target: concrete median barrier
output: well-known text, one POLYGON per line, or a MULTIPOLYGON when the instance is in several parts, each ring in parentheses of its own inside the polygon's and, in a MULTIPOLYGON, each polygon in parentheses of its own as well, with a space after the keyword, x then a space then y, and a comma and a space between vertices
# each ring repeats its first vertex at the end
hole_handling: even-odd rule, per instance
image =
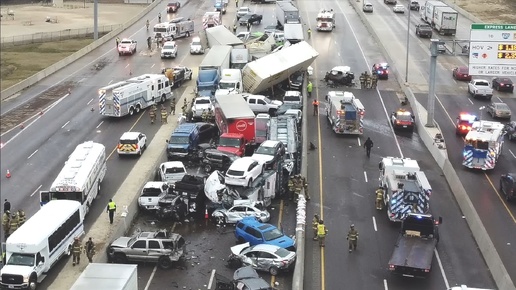
POLYGON ((15 94, 35 84, 72 63, 94 50, 103 44, 109 41, 131 26, 162 2, 162 0, 157 0, 145 8, 139 13, 118 28, 112 31, 95 41, 71 55, 52 65, 43 70, 20 82, 0 92, 2 101, 15 94))
MULTIPOLYGON (((445 142, 438 144, 435 141, 435 134, 442 132, 438 127, 434 128, 429 128, 425 127, 427 115, 427 110, 416 100, 412 91, 408 85, 404 83, 404 79, 396 68, 390 71, 393 72, 395 77, 412 106, 413 112, 416 117, 416 125, 420 136, 425 145, 442 170, 454 196, 458 203, 479 248, 498 288, 506 290, 516 290, 516 288, 503 263, 471 201, 458 176, 447 156, 445 142), (438 145, 444 146, 443 150, 438 145)), ((377 43, 381 52, 389 63, 393 64, 395 63, 392 59, 382 43, 379 37, 367 20, 360 6, 361 2, 357 2, 353 0, 349 0, 349 2, 356 12, 369 32, 377 43)), ((466 12, 464 16, 473 20, 473 16, 466 12)), ((462 14, 465 10, 461 9, 455 9, 462 14)), ((476 18, 475 21, 480 19, 476 18)))

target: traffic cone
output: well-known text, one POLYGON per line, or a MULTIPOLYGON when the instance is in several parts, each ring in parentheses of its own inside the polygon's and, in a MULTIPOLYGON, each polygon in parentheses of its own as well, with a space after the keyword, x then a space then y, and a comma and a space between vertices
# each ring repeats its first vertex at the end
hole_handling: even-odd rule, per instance
POLYGON ((209 219, 208 211, 206 207, 205 212, 205 219, 209 219))
POLYGON ((6 174, 6 178, 10 178, 11 176, 11 174, 9 170, 7 170, 6 174))

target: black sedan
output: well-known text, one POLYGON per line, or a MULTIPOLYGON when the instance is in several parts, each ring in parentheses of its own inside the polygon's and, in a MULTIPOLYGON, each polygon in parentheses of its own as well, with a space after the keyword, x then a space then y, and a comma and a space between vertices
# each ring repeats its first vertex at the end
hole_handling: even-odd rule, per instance
POLYGON ((289 89, 301 91, 302 89, 304 77, 304 72, 302 71, 296 71, 298 72, 294 72, 289 78, 289 89))
POLYGON ((516 178, 515 180, 516 174, 514 173, 508 173, 506 174, 502 174, 500 178, 500 187, 499 187, 501 192, 504 196, 507 201, 508 201, 512 200, 516 198, 516 178))
POLYGON ((497 90, 500 91, 504 91, 508 92, 513 93, 514 89, 514 85, 512 80, 510 78, 502 77, 497 77, 492 80, 492 88, 497 90))
POLYGON ((239 24, 242 25, 251 24, 251 25, 256 23, 259 24, 261 23, 263 16, 258 14, 246 14, 239 19, 239 24))

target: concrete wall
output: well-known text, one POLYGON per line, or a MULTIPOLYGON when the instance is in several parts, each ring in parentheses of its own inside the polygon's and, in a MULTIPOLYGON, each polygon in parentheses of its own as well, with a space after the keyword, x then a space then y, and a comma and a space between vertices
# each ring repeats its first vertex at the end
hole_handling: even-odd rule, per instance
POLYGON ((15 94, 20 91, 29 87, 74 62, 113 38, 128 28, 148 13, 159 4, 162 0, 154 2, 128 21, 118 28, 114 30, 73 54, 62 60, 26 79, 0 92, 0 100, 3 100, 15 94))
MULTIPOLYGON (((426 146, 442 170, 454 196, 458 203, 461 210, 467 221, 474 238, 499 289, 508 290, 516 290, 516 288, 507 271, 486 230, 458 176, 455 170, 448 159, 445 149, 438 149, 434 141, 435 132, 442 132, 437 128, 429 129, 424 126, 427 118, 426 111, 422 105, 417 102, 412 91, 404 82, 404 80, 400 73, 395 68, 390 72, 393 72, 395 77, 412 106, 416 120, 419 135, 426 146)), ((359 16, 369 32, 373 37, 379 46, 378 46, 388 62, 393 63, 392 59, 380 40, 378 36, 367 20, 361 8, 361 3, 354 0, 348 0, 359 16)), ((459 12, 465 12, 461 9, 455 9, 459 12)), ((468 17, 468 13, 462 17, 468 17)), ((476 22, 480 19, 472 19, 476 22)))

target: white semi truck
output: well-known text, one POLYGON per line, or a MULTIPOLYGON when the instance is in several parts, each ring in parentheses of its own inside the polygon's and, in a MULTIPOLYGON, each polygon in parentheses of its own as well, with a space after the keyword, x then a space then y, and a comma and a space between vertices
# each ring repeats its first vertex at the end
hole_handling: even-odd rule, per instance
POLYGON ((420 12, 420 16, 422 20, 429 24, 433 27, 433 19, 434 11, 435 7, 447 7, 447 5, 440 1, 436 1, 432 0, 430 1, 426 1, 424 5, 421 7, 420 12))

